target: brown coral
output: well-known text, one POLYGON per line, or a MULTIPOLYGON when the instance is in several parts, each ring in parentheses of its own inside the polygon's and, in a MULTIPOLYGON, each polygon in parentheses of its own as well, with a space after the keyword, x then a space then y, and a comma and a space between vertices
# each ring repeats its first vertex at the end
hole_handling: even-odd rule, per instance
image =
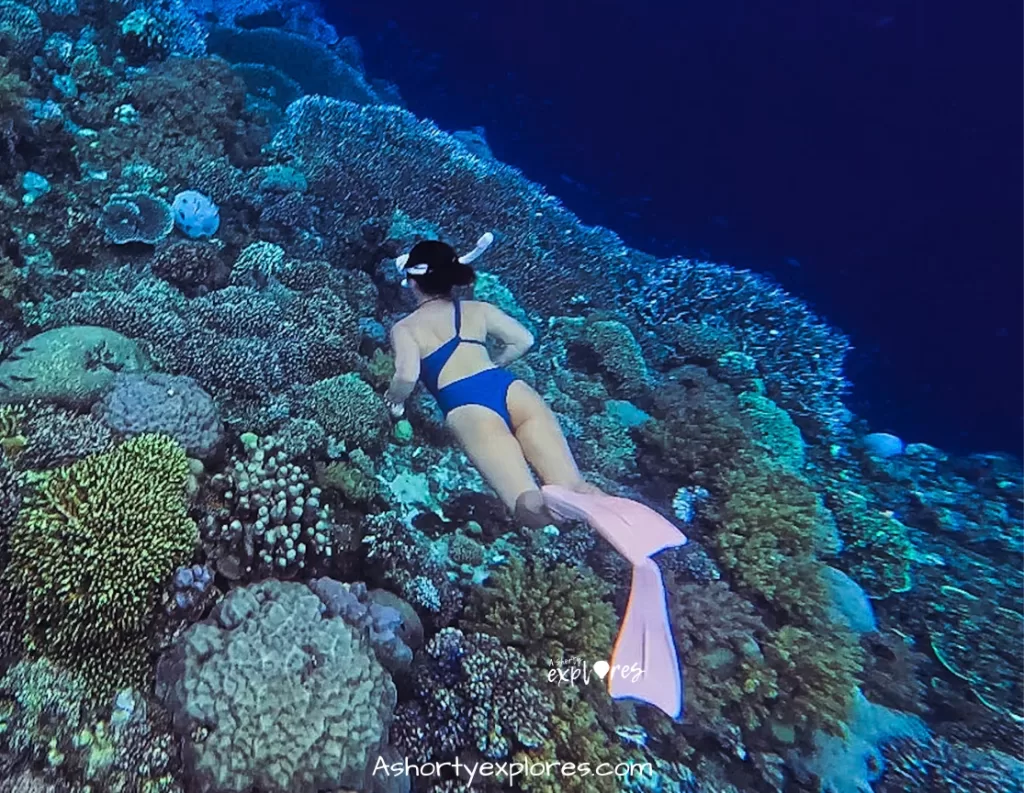
POLYGON ((492 574, 487 587, 474 590, 464 628, 489 633, 518 648, 537 666, 546 670, 561 665, 573 656, 591 660, 609 657, 617 621, 614 610, 604 599, 608 594, 608 587, 589 570, 560 564, 550 568, 534 560, 525 562, 513 556, 508 566, 492 574))

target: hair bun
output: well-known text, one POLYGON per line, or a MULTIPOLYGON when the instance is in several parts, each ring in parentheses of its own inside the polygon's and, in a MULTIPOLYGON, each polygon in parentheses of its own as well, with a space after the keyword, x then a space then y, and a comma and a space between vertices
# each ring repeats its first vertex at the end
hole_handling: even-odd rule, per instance
POLYGON ((463 286, 471 284, 475 281, 475 269, 469 265, 459 262, 453 274, 453 280, 456 285, 463 286))

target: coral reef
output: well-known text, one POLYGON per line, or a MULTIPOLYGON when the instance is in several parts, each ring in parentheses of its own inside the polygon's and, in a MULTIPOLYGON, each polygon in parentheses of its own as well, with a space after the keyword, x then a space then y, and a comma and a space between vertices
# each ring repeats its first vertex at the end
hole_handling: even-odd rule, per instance
POLYGON ((465 634, 457 629, 445 628, 433 637, 417 657, 412 675, 417 700, 401 704, 396 710, 392 736, 397 746, 420 761, 452 759, 469 749, 491 759, 503 759, 519 749, 538 747, 547 736, 547 720, 553 708, 526 660, 516 649, 504 646, 494 637, 484 634, 465 634))
POLYGON ((198 538, 195 524, 186 514, 185 489, 188 468, 184 451, 169 437, 144 434, 113 449, 48 473, 27 492, 21 512, 9 538, 10 562, 4 574, 9 584, 26 598, 26 647, 83 674, 91 688, 99 693, 146 680, 148 665, 149 629, 161 584, 192 555, 198 538))
POLYGON ((109 389, 93 410, 109 427, 121 435, 129 437, 149 433, 165 434, 174 438, 192 457, 205 458, 213 452, 222 438, 223 429, 216 402, 190 377, 150 373, 117 375, 109 389))
POLYGON ((88 408, 112 382, 117 373, 139 372, 148 370, 148 361, 134 341, 104 327, 70 326, 44 332, 17 347, 0 362, 0 396, 5 402, 38 400, 88 408))
POLYGON ((274 438, 246 434, 242 436, 242 449, 232 456, 225 469, 210 479, 207 501, 212 508, 207 512, 201 527, 203 536, 209 545, 219 573, 232 580, 253 577, 291 577, 307 567, 311 570, 318 559, 328 560, 333 555, 337 530, 330 508, 320 502, 321 489, 311 485, 311 476, 281 452, 274 438))
POLYGON ((177 780, 177 753, 175 743, 159 710, 150 707, 140 691, 123 689, 100 706, 85 706, 90 691, 81 679, 42 660, 23 660, 11 666, 0 679, 0 720, 3 724, 0 746, 18 760, 44 769, 44 778, 51 784, 58 780, 72 781, 75 789, 100 789, 114 793, 141 791, 156 793, 182 793, 177 780))
POLYGON ((899 738, 883 746, 882 751, 886 767, 874 789, 880 793, 1000 793, 1021 790, 1024 768, 1020 759, 995 751, 984 751, 960 743, 937 738, 899 738))
POLYGON ((487 587, 475 590, 464 622, 469 628, 496 635, 507 645, 520 649, 536 667, 544 670, 564 665, 570 658, 597 659, 609 657, 617 624, 615 612, 604 599, 609 593, 608 587, 588 570, 559 565, 549 568, 536 562, 512 558, 506 567, 497 571, 490 577, 487 587))
MULTIPOLYGON (((1010 790, 1019 772, 1024 470, 1006 454, 957 456, 874 431, 844 409, 846 337, 767 278, 717 263, 644 255, 604 228, 587 227, 541 187, 495 157, 481 128, 448 134, 404 109, 396 88, 368 75, 357 41, 336 31, 309 0, 0 0, 0 657, 0 788, 136 793, 408 790, 409 780, 369 778, 368 763, 377 756, 536 762, 651 762, 649 778, 533 776, 516 782, 529 791, 734 793, 791 790, 1010 790), (586 525, 522 529, 455 444, 430 394, 414 392, 406 419, 393 422, 381 398, 395 370, 387 330, 408 305, 392 260, 420 239, 442 239, 465 251, 487 230, 495 238, 469 296, 492 303, 529 328, 539 345, 510 369, 549 403, 587 480, 684 522, 690 543, 658 554, 684 674, 686 717, 677 724, 646 705, 611 701, 602 685, 555 685, 548 675, 581 670, 608 656, 629 591, 629 563, 586 525), (175 720, 148 697, 160 653, 159 689, 175 720)), ((412 782, 427 793, 468 790, 468 781, 445 777, 412 782)))
POLYGON ((369 648, 367 639, 343 619, 323 617, 321 599, 304 584, 269 581, 234 590, 216 606, 209 620, 192 626, 161 660, 158 669, 158 692, 172 713, 176 730, 185 740, 184 758, 190 779, 203 790, 242 793, 255 786, 270 793, 312 793, 323 788, 361 788, 387 734, 396 697, 393 684, 369 648))
POLYGON ((347 449, 380 450, 382 439, 386 438, 390 419, 383 401, 364 380, 355 374, 351 373, 314 383, 310 389, 310 408, 313 416, 327 431, 345 443, 347 449))

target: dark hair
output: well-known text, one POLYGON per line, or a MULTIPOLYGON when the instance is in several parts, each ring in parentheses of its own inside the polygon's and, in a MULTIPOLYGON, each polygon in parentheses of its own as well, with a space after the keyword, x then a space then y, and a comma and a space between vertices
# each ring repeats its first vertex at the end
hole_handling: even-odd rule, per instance
POLYGON ((412 248, 405 266, 406 271, 415 265, 427 264, 427 271, 422 274, 407 274, 408 278, 412 281, 426 294, 444 296, 449 295, 454 287, 472 284, 476 278, 473 267, 458 261, 458 256, 451 246, 441 241, 420 241, 412 248))

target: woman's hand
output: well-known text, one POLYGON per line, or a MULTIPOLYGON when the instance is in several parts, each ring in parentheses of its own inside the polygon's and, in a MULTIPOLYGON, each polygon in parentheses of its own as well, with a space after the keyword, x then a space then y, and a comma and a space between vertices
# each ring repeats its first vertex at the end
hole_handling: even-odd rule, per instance
POLYGON ((391 414, 395 418, 401 418, 405 412, 404 400, 397 399, 392 394, 390 389, 384 397, 384 400, 391 414))

